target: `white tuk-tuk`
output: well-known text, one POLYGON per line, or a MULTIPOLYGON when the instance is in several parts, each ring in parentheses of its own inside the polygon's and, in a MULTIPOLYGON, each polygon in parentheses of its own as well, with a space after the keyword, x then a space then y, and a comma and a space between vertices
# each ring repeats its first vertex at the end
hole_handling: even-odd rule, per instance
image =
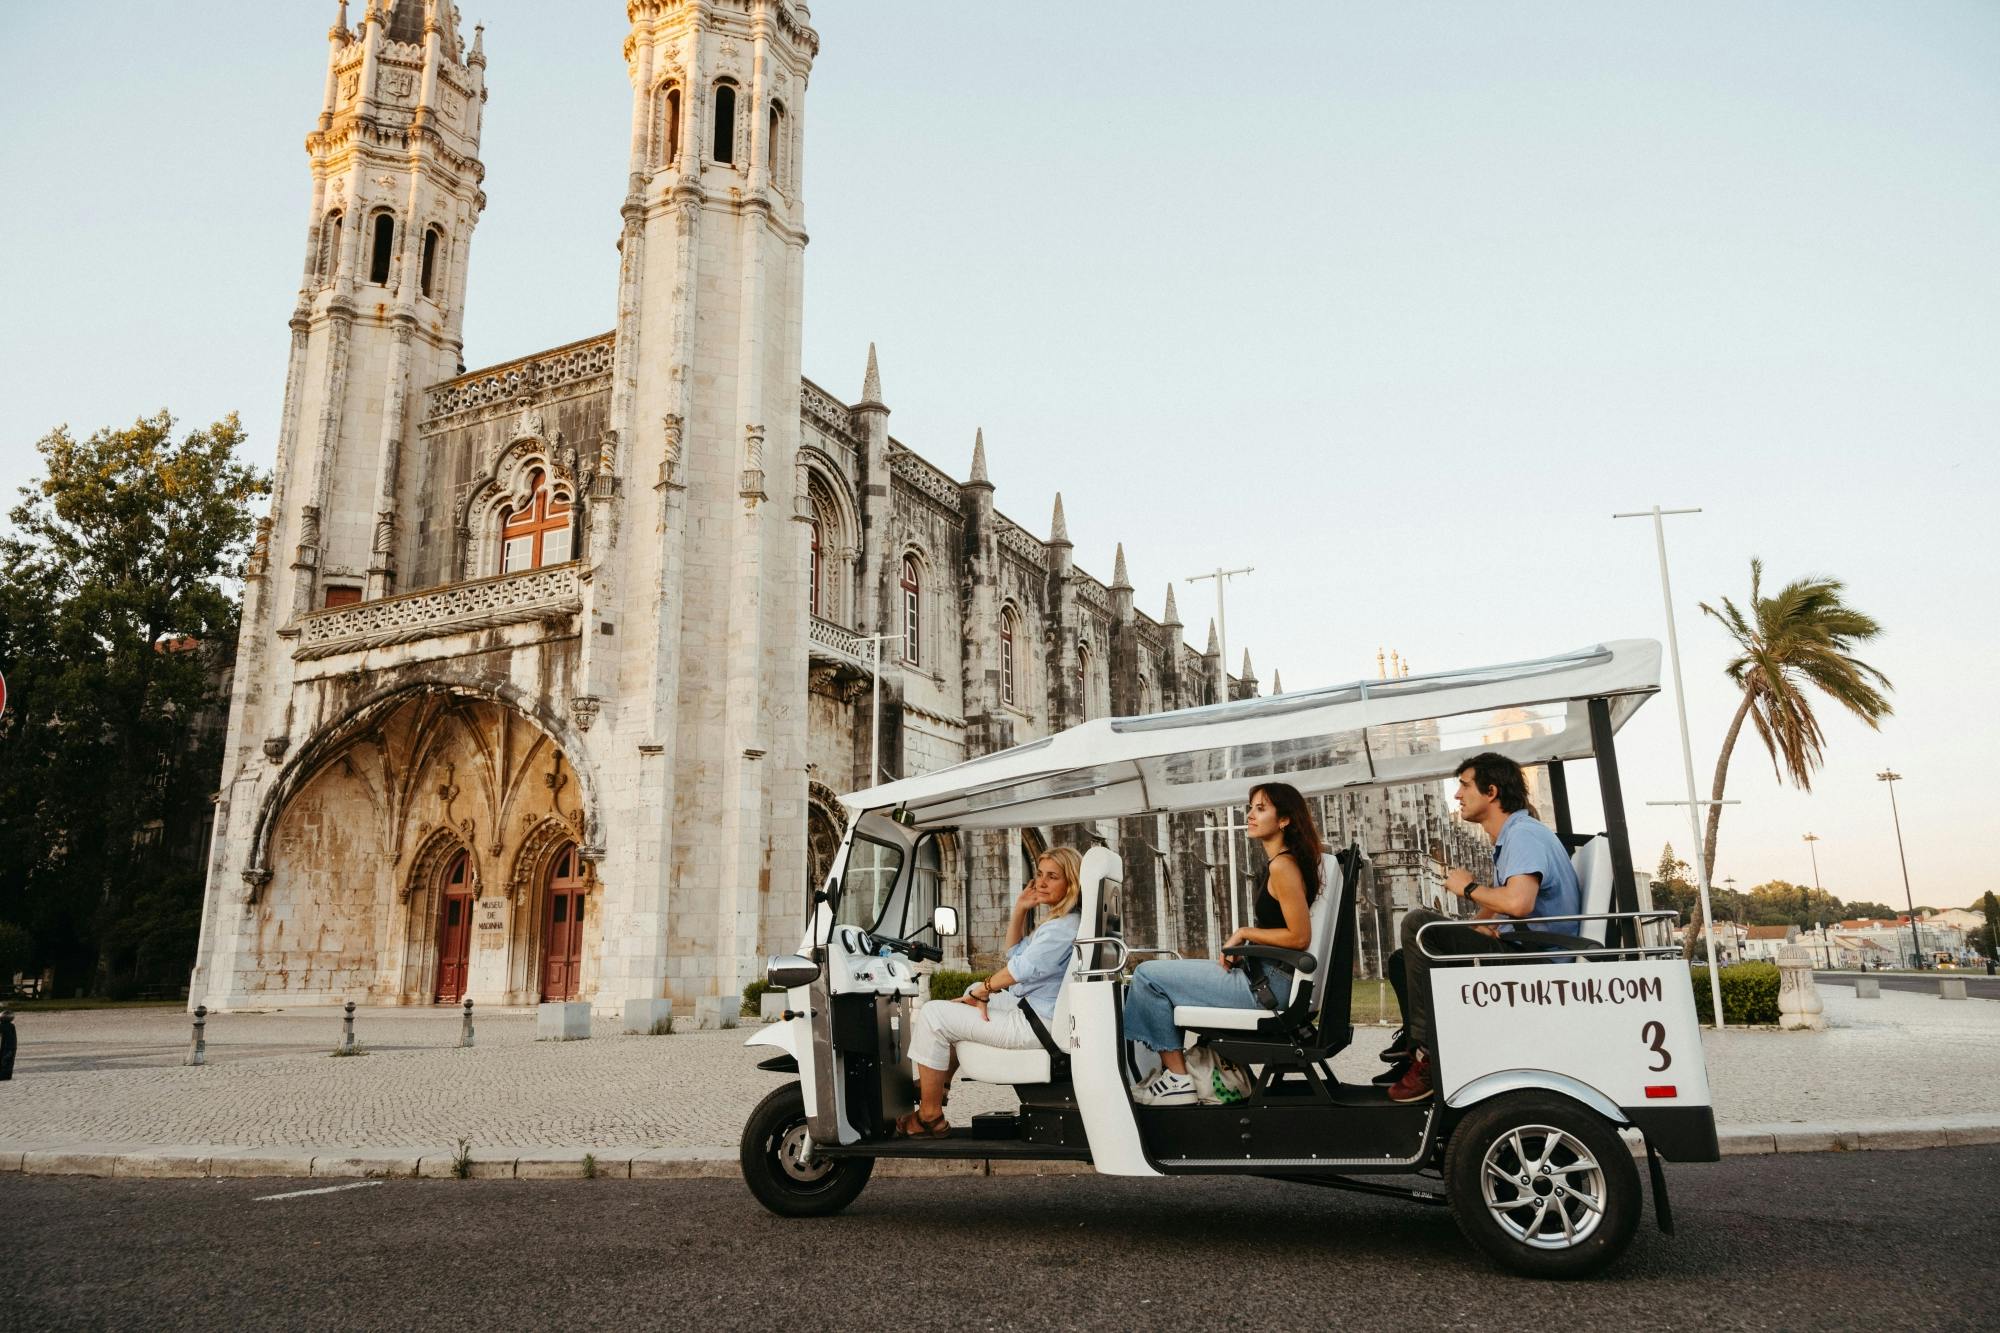
POLYGON ((1100 719, 1014 748, 844 798, 854 818, 825 885, 815 893, 800 954, 770 960, 769 980, 788 991, 788 1010, 748 1043, 775 1049, 760 1067, 798 1075, 753 1111, 740 1144, 745 1181, 763 1204, 784 1216, 830 1215, 855 1200, 879 1158, 1071 1159, 1119 1176, 1250 1175, 1450 1205, 1466 1236, 1506 1267, 1537 1276, 1584 1275, 1612 1261, 1628 1246, 1643 1208, 1635 1152, 1646 1154, 1659 1226, 1673 1229, 1661 1161, 1716 1161, 1718 1148, 1688 969, 1662 931, 1640 930, 1675 914, 1638 911, 1613 735, 1658 686, 1659 645, 1624 640, 1534 662, 1329 687, 1146 716, 1100 719), (943 834, 1046 826, 1240 805, 1256 780, 1286 781, 1307 795, 1452 778, 1463 761, 1487 749, 1548 770, 1556 831, 1572 849, 1584 895, 1579 917, 1530 919, 1542 952, 1434 957, 1435 1099, 1396 1105, 1381 1087, 1341 1083, 1330 1063, 1352 1040, 1349 1009, 1357 946, 1358 849, 1328 857, 1292 989, 1276 1010, 1177 1009, 1177 1026, 1255 1074, 1249 1097, 1230 1105, 1139 1106, 1130 1093, 1143 1070, 1121 1031, 1127 966, 1152 950, 1121 938, 1121 858, 1101 846, 1084 855, 1080 933, 1043 1050, 957 1045, 961 1077, 1013 1085, 1021 1108, 938 1138, 894 1138, 891 1126, 916 1095, 907 1041, 926 986, 917 969, 957 927, 954 907, 936 902, 943 834), (1591 837, 1573 831, 1565 764, 1594 758, 1606 829, 1591 837))

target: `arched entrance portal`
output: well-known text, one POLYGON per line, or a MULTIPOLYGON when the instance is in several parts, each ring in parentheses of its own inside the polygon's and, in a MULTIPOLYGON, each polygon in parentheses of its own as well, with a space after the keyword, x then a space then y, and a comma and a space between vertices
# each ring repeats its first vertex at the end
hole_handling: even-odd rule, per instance
POLYGON ((584 867, 574 842, 564 842, 551 859, 546 895, 541 973, 541 999, 546 1002, 574 999, 579 992, 584 946, 584 922, 588 888, 584 867))
POLYGON ((468 853, 461 849, 446 866, 441 883, 439 920, 437 930, 438 952, 435 1001, 441 1003, 457 1002, 465 995, 469 978, 474 894, 473 896, 468 853))

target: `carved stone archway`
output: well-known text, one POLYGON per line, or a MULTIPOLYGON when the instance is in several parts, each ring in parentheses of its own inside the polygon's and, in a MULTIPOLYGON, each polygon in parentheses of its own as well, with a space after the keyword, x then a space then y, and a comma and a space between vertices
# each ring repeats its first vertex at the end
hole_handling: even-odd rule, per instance
POLYGON ((421 839, 409 869, 398 884, 399 900, 404 905, 400 994, 405 1001, 427 1002, 436 989, 439 898, 445 869, 461 851, 468 855, 469 873, 476 897, 481 888, 478 854, 449 826, 436 827, 421 839))
POLYGON ((808 791, 807 828, 807 878, 806 889, 808 894, 824 884, 847 828, 847 814, 831 789, 817 782, 810 782, 808 791))

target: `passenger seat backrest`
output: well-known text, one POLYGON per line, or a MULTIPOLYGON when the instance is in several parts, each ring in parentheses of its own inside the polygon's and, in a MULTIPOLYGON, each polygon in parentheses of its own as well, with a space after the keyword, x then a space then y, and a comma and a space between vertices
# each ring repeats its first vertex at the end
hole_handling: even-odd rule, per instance
POLYGON ((1572 855, 1572 863, 1579 881, 1579 912, 1589 919, 1576 923, 1574 927, 1556 923, 1540 928, 1549 931, 1586 936, 1601 945, 1606 941, 1608 924, 1603 914, 1611 911, 1614 873, 1608 838, 1600 835, 1589 840, 1572 855))
POLYGON ((1288 1002, 1296 997, 1301 986, 1310 985, 1315 988, 1314 1009, 1324 995, 1331 948, 1339 913, 1341 882, 1341 871, 1336 859, 1330 855, 1322 855, 1320 867, 1320 890, 1310 909, 1311 932, 1307 950, 1316 960, 1316 968, 1310 975, 1300 972, 1294 974, 1292 991, 1287 997, 1288 1002))
MULTIPOLYGON (((1314 1007, 1316 1018, 1331 1011, 1344 1023, 1350 1011, 1356 941, 1356 905, 1362 859, 1358 844, 1325 858, 1325 885, 1336 896, 1332 908, 1332 936, 1327 955, 1322 961, 1314 1007)), ((1324 1040, 1325 1026, 1322 1021, 1321 1028, 1324 1040)))
MULTIPOLYGON (((1122 877, 1122 860, 1118 855, 1099 846, 1084 854, 1080 871, 1081 893, 1077 908, 1079 919, 1078 938, 1101 937, 1109 933, 1104 926, 1106 906, 1105 881, 1119 881, 1122 877)), ((1051 1035, 1060 1043, 1067 1041, 1071 974, 1080 967, 1093 968, 1102 966, 1101 955, 1106 951, 1102 945, 1089 945, 1084 947, 1082 962, 1073 954, 1066 967, 1050 1027, 1051 1035)))

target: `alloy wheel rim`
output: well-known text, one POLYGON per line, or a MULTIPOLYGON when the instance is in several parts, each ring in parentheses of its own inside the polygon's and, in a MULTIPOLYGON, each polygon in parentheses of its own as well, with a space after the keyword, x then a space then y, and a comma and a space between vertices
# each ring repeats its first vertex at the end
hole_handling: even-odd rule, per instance
POLYGON ((1480 1170, 1483 1200, 1493 1218, 1511 1239, 1537 1250, 1566 1250, 1584 1242, 1600 1227, 1606 1207, 1606 1173, 1594 1155, 1575 1135, 1549 1125, 1522 1125, 1501 1134, 1486 1150, 1480 1170))

